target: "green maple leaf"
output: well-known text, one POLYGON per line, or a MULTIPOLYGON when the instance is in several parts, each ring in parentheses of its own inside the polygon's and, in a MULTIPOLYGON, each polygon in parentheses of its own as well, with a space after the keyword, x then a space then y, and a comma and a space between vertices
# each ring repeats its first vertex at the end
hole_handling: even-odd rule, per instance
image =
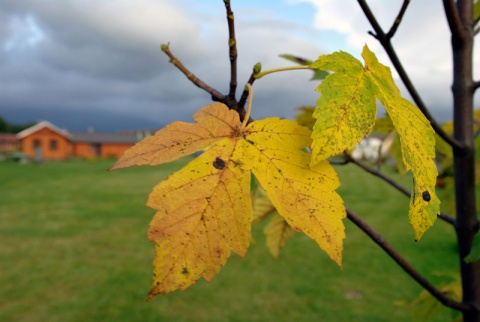
POLYGON ((435 155, 435 143, 434 132, 426 118, 415 105, 403 98, 394 82, 389 68, 379 63, 374 54, 365 46, 362 55, 365 61, 365 66, 358 60, 346 52, 339 52, 319 57, 311 66, 315 68, 333 71, 320 85, 317 90, 321 93, 314 116, 317 120, 312 133, 312 164, 322 161, 328 157, 351 149, 361 140, 371 132, 375 123, 377 108, 377 99, 383 105, 394 126, 400 141, 403 162, 407 171, 412 170, 414 183, 410 204, 409 221, 415 231, 415 239, 419 240, 424 233, 431 227, 440 211, 440 202, 435 192, 435 184, 438 173, 433 159, 435 155))

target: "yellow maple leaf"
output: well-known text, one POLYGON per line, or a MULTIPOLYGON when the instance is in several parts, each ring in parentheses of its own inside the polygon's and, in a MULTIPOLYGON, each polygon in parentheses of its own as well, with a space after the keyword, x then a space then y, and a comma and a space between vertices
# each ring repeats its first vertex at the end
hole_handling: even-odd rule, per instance
POLYGON ((410 200, 409 221, 415 232, 415 239, 418 241, 424 233, 432 226, 440 212, 440 201, 435 193, 436 179, 438 172, 434 162, 435 154, 435 141, 434 132, 429 122, 417 107, 409 101, 403 98, 394 82, 389 68, 379 63, 374 54, 365 46, 362 54, 370 77, 375 85, 376 95, 388 113, 398 134, 400 141, 403 158, 406 170, 412 170, 414 181, 413 191, 410 200))
POLYGON ((194 117, 195 123, 175 122, 159 131, 152 137, 143 140, 127 151, 111 169, 128 167, 134 165, 156 165, 176 159, 202 149, 207 149, 200 156, 156 186, 148 198, 147 205, 157 211, 150 225, 148 238, 156 244, 153 285, 149 296, 186 288, 202 277, 209 282, 226 262, 232 251, 243 257, 249 244, 252 213, 250 193, 251 172, 257 178, 281 216, 294 228, 307 234, 340 266, 345 235, 342 220, 346 215, 342 200, 334 190, 340 185, 333 169, 326 160, 310 167, 310 155, 300 149, 310 146, 311 131, 293 121, 271 118, 240 125, 238 114, 220 103, 214 103, 199 110, 194 117))
POLYGON ((263 230, 266 237, 266 245, 271 254, 276 258, 278 258, 280 251, 284 246, 286 242, 295 232, 282 216, 280 216, 275 208, 263 191, 259 191, 255 197, 253 205, 253 219, 252 224, 258 223, 267 217, 272 217, 263 230))
POLYGON ((317 120, 313 128, 312 139, 312 163, 316 163, 331 156, 341 153, 346 150, 352 150, 357 143, 370 133, 374 125, 376 117, 376 106, 375 97, 369 93, 374 86, 366 75, 363 67, 360 62, 347 53, 343 52, 337 52, 330 55, 324 55, 312 64, 312 68, 318 68, 337 72, 326 77, 317 88, 321 95, 317 102, 317 108, 312 116, 317 120))
POLYGON ((276 258, 278 258, 280 250, 285 244, 288 239, 293 235, 295 231, 293 229, 282 216, 278 215, 274 215, 264 229, 264 233, 267 238, 266 243, 269 250, 272 255, 276 258))
POLYGON ((411 170, 414 178, 414 183, 409 212, 409 221, 414 230, 416 240, 420 239, 424 232, 431 227, 440 211, 440 202, 435 192, 435 184, 438 173, 433 159, 435 155, 435 143, 434 132, 426 118, 416 106, 402 97, 394 82, 389 68, 379 63, 374 54, 365 45, 362 55, 365 61, 365 66, 348 53, 340 52, 320 57, 310 66, 335 72, 326 77, 317 90, 321 93, 314 116, 317 120, 312 135, 312 165, 339 152, 350 149, 365 136, 369 134, 374 126, 377 107, 376 98, 380 101, 391 119, 399 138, 402 152, 402 157, 406 170, 411 170))

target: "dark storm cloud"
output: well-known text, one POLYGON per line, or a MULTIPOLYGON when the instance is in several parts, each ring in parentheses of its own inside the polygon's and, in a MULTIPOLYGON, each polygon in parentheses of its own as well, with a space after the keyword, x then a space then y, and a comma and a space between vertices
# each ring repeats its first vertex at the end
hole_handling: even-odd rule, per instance
MULTIPOLYGON (((193 85, 169 63, 167 58, 159 49, 160 44, 170 42, 172 50, 193 73, 223 93, 227 92, 229 83, 228 36, 223 5, 205 3, 202 7, 192 5, 187 1, 164 1, 36 0, 25 1, 2 0, 0 7, 1 60, 0 65, 0 114, 15 122, 37 121, 45 111, 45 119, 60 111, 67 127, 75 125, 87 127, 87 123, 77 124, 81 119, 73 116, 83 111, 86 116, 81 122, 92 118, 97 123, 103 116, 106 129, 116 127, 106 115, 113 113, 145 121, 145 125, 164 124, 178 119, 189 121, 196 109, 212 102, 209 95, 193 85), (73 111, 70 120, 68 111, 73 111)), ((266 69, 290 64, 277 56, 287 52, 314 58, 320 53, 319 48, 295 36, 304 27, 285 21, 264 11, 252 13, 240 9, 236 14, 239 57, 239 89, 247 81, 253 65, 260 60, 266 69)), ((291 118, 296 106, 315 103, 316 95, 314 91, 316 84, 308 82, 310 72, 298 72, 288 75, 274 75, 265 80, 259 80, 255 86, 255 109, 252 114, 255 118, 278 115, 291 118)))

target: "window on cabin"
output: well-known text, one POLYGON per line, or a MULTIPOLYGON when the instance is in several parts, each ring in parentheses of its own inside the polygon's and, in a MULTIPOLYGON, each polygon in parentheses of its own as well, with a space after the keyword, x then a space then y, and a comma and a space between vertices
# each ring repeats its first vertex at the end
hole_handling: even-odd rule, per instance
POLYGON ((58 148, 58 141, 54 139, 53 139, 51 140, 50 141, 50 150, 57 150, 58 148))
POLYGON ((97 157, 101 156, 101 144, 98 143, 94 143, 90 145, 90 149, 95 155, 97 157))
POLYGON ((41 143, 40 140, 36 139, 34 140, 33 141, 33 146, 34 150, 35 150, 41 147, 41 143))

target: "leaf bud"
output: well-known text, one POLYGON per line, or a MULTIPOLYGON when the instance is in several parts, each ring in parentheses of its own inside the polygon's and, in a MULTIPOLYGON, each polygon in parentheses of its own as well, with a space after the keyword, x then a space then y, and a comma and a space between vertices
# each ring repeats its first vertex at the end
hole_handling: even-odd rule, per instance
POLYGON ((260 73, 262 68, 261 63, 259 62, 255 64, 253 68, 253 74, 256 75, 260 73))
POLYGON ((161 46, 160 47, 163 52, 167 51, 169 47, 168 44, 161 44, 161 46))

